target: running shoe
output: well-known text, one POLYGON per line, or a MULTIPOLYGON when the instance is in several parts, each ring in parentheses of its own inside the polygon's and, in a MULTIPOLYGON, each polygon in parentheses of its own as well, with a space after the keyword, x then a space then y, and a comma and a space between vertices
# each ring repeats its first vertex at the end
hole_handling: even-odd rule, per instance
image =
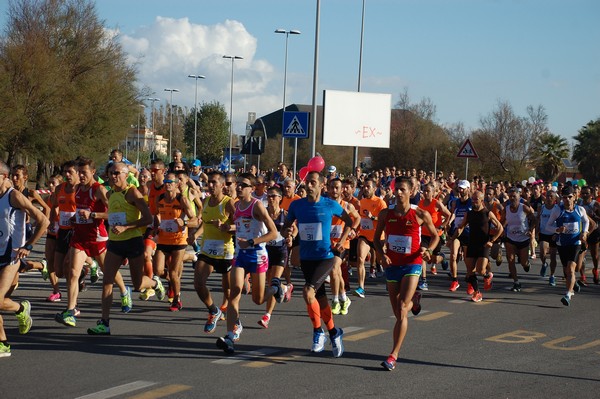
POLYGON ((474 292, 475 291, 472 284, 468 282, 466 292, 468 295, 472 295, 474 292))
POLYGON ((551 275, 549 278, 549 285, 553 287, 557 286, 556 285, 556 279, 554 275, 551 275))
POLYGON ((283 284, 282 286, 281 281, 279 278, 275 277, 271 280, 271 287, 275 287, 276 288, 276 292, 273 296, 277 302, 278 303, 282 303, 284 299, 285 290, 283 284))
POLYGON ((216 342, 216 344, 217 348, 221 349, 227 354, 233 354, 235 350, 233 341, 227 336, 223 337, 220 337, 216 342))
POLYGON ((432 267, 431 265, 430 273, 435 276, 436 274, 437 276, 437 269, 435 265, 433 265, 432 267))
POLYGON ((48 268, 47 261, 45 258, 40 261, 43 267, 41 271, 41 274, 44 281, 46 281, 49 277, 49 273, 48 268))
POLYGON ((484 275, 484 290, 488 291, 492 289, 493 284, 493 280, 494 274, 491 272, 489 272, 486 278, 484 275))
POLYGON ((449 266, 449 262, 448 261, 444 259, 441 264, 442 265, 442 269, 444 270, 448 270, 449 266))
POLYGON ((169 309, 171 312, 180 311, 182 308, 182 302, 179 298, 176 302, 175 300, 170 304, 169 309))
POLYGON ((99 279, 98 268, 98 264, 96 260, 94 259, 92 259, 92 263, 90 266, 90 282, 91 284, 95 284, 99 279))
POLYGON ((526 263, 527 264, 523 266, 523 268, 525 272, 529 272, 530 270, 531 264, 529 261, 526 263))
POLYGON ((206 323, 204 327, 204 332, 207 333, 212 333, 216 329, 217 325, 222 313, 220 309, 219 310, 218 308, 217 313, 213 314, 209 312, 208 318, 206 323))
POLYGON ((471 299, 473 302, 481 302, 482 300, 482 295, 480 291, 475 291, 472 296, 471 299))
POLYGON ((66 326, 75 327, 76 327, 76 316, 74 315, 74 311, 70 310, 66 310, 64 311, 56 314, 55 317, 55 321, 62 324, 66 326))
POLYGON ((521 283, 517 282, 515 282, 512 287, 511 290, 511 291, 516 292, 520 292, 522 287, 521 288, 521 283))
POLYGON ((264 314, 258 322, 259 325, 266 329, 269 327, 270 317, 268 314, 264 314))
POLYGON ((82 270, 81 274, 78 281, 79 287, 79 292, 83 292, 87 291, 87 286, 85 280, 86 274, 87 276, 87 271, 85 267, 82 270))
POLYGON ((332 314, 337 315, 339 315, 341 311, 341 305, 339 301, 332 301, 331 310, 332 314))
POLYGON ((11 356, 10 345, 0 342, 0 357, 9 357, 11 356))
POLYGON ((496 258, 496 262, 497 266, 499 266, 501 265, 503 260, 502 252, 500 249, 499 252, 496 258))
POLYGON ((373 279, 377 278, 376 272, 374 271, 373 271, 369 273, 369 278, 373 279))
POLYGON ((421 310, 421 306, 420 301, 422 296, 420 292, 416 291, 415 292, 412 299, 413 305, 411 309, 412 314, 416 316, 417 315, 419 314, 421 310))
POLYGON ((126 291, 125 294, 121 294, 121 309, 123 313, 129 313, 131 310, 133 306, 131 294, 131 287, 126 287, 126 291))
POLYGON ((110 327, 104 324, 103 320, 98 320, 96 326, 91 328, 88 328, 87 333, 90 335, 110 335, 110 327))
POLYGON ((235 342, 239 341, 241 334, 243 331, 243 327, 240 321, 238 319, 238 322, 234 325, 233 334, 233 341, 235 342))
POLYGON ((220 306, 221 314, 219 320, 224 321, 226 321, 227 307, 228 306, 220 306))
POLYGON ((140 300, 146 301, 150 298, 156 294, 154 289, 150 288, 149 288, 141 291, 139 297, 140 300))
POLYGON ((600 279, 599 270, 597 269, 592 269, 593 279, 594 284, 600 284, 600 279))
POLYGON ((569 295, 567 294, 561 298, 561 301, 564 306, 570 306, 570 301, 571 299, 569 295))
POLYGON ((174 299, 175 295, 174 291, 170 283, 168 285, 167 294, 167 298, 169 303, 172 303, 174 299))
POLYGON ((460 287, 460 283, 459 285, 458 281, 454 280, 453 282, 452 280, 451 287, 450 285, 449 291, 454 292, 460 287))
POLYGON ((342 303, 342 307, 340 311, 341 316, 342 315, 346 315, 348 314, 348 310, 351 304, 351 301, 349 297, 347 297, 345 301, 342 303))
POLYGON ((545 277, 547 270, 548 266, 547 262, 543 262, 542 266, 540 270, 540 275, 541 277, 545 277))
POLYGON ((48 302, 60 302, 62 297, 60 292, 54 293, 54 292, 48 296, 46 300, 48 302))
POLYGON ((31 316, 30 317, 31 306, 29 301, 26 300, 20 303, 23 307, 23 311, 15 314, 18 321, 19 327, 19 334, 27 334, 30 330, 33 322, 31 316))
POLYGON ((159 277, 155 275, 154 277, 153 275, 153 280, 155 280, 157 284, 154 288, 156 295, 157 299, 160 301, 164 300, 166 293, 165 289, 159 277))
POLYGON ((311 350, 311 352, 321 352, 324 350, 326 342, 327 342, 327 338, 325 334, 322 330, 318 330, 313 333, 313 342, 311 350))
POLYGON ((580 286, 581 287, 586 287, 588 286, 586 276, 581 276, 581 279, 577 280, 577 282, 580 286))
POLYGON ((353 293, 354 295, 359 297, 361 298, 365 298, 365 292, 364 288, 360 287, 358 287, 353 293))
POLYGON ((292 295, 294 287, 293 284, 289 283, 288 285, 287 283, 287 288, 285 292, 283 302, 290 302, 292 295))
POLYGON ((385 369, 389 371, 393 371, 395 369, 396 365, 396 358, 390 355, 386 360, 381 363, 381 364, 385 369))
POLYGON ((419 290, 426 291, 428 290, 428 283, 424 281, 419 281, 417 289, 419 290))
POLYGON ((580 281, 576 280, 573 287, 573 291, 577 293, 581 291, 581 285, 580 287, 579 282, 580 281))
POLYGON ((337 358, 342 356, 344 352, 343 337, 344 333, 342 329, 338 327, 336 330, 336 334, 330 337, 332 345, 332 349, 333 357, 337 358))

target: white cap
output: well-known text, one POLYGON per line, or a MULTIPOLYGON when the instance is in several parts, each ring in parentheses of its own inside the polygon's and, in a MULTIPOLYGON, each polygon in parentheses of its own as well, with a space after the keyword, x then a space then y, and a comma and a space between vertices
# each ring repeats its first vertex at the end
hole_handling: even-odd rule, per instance
POLYGON ((466 180, 460 180, 458 183, 458 187, 461 188, 465 189, 470 188, 470 182, 466 180))
POLYGON ((334 165, 332 165, 328 168, 328 172, 331 173, 335 173, 337 169, 336 168, 334 165))

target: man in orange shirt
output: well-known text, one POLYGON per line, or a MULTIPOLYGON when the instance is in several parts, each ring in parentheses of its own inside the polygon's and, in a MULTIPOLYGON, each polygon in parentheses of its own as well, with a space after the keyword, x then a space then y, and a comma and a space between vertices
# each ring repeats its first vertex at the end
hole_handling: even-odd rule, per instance
MULTIPOLYGON (((369 178, 364 183, 362 190, 363 196, 360 202, 361 229, 359 233, 357 253, 358 261, 357 267, 358 271, 358 283, 359 287, 354 291, 354 295, 364 299, 365 295, 364 285, 366 273, 365 266, 365 261, 367 256, 374 248, 373 243, 375 236, 375 231, 377 227, 378 216, 380 211, 387 208, 387 206, 384 200, 374 195, 376 188, 376 183, 373 179, 369 178)), ((375 263, 375 259, 371 259, 371 263, 375 263)))

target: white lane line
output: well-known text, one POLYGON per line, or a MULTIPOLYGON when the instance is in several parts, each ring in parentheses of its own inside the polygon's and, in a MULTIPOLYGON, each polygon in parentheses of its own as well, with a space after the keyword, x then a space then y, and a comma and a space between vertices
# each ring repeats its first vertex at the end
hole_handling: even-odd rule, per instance
POLYGON ((265 356, 279 352, 281 351, 277 349, 267 348, 262 348, 259 350, 253 351, 231 357, 224 359, 216 360, 211 363, 216 364, 228 365, 237 363, 243 361, 259 359, 265 356))
POLYGON ((100 391, 76 398, 77 399, 104 399, 111 398, 125 394, 131 392, 152 386, 157 384, 156 382, 144 381, 135 381, 130 383, 118 386, 101 391, 100 391))

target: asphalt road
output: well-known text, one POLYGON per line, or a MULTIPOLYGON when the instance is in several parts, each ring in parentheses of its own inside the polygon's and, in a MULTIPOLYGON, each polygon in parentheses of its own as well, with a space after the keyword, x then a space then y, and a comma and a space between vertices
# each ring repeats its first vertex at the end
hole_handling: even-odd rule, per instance
MULTIPOLYGON (((523 292, 511 293, 506 263, 493 269, 496 275, 493 290, 484 293, 484 302, 471 303, 465 292, 465 282, 456 293, 448 292, 449 280, 443 272, 429 278, 430 290, 424 293, 423 310, 419 316, 409 318, 409 329, 396 370, 388 372, 379 365, 390 351, 394 320, 382 279, 369 279, 366 299, 354 298, 348 316, 335 316, 336 324, 345 330, 345 352, 342 358, 332 359, 330 345, 321 354, 311 354, 312 327, 298 289, 290 303, 278 305, 268 330, 260 328, 257 323, 265 308, 253 304, 249 295, 242 298, 241 308, 244 331, 233 356, 227 356, 215 346, 215 340, 226 332, 225 322, 221 322, 213 335, 202 332, 207 313, 193 290, 191 265, 185 267, 182 297, 184 309, 170 313, 167 302, 134 300, 132 313, 122 314, 116 299, 111 320, 111 337, 87 336, 86 331, 100 316, 100 282, 80 296, 81 315, 76 328, 69 328, 56 323, 53 318, 66 304, 44 302, 50 287, 35 271, 21 276, 20 285, 13 298, 31 300, 34 323, 29 335, 19 335, 15 316, 4 313, 5 326, 12 349, 12 357, 0 358, 0 398, 195 398, 199 397, 320 398, 378 397, 475 398, 596 398, 600 396, 600 301, 600 285, 591 285, 575 296, 569 308, 559 302, 565 290, 563 279, 553 289, 539 276, 540 262, 535 259, 530 273, 520 271, 523 292)), ((217 301, 221 298, 218 277, 214 275, 209 282, 217 301)), ((301 273, 294 271, 293 279, 297 288, 302 285, 301 273)), ((37 246, 32 258, 41 257, 41 247, 37 246)), ((462 262, 459 267, 461 281, 465 274, 462 262)))

